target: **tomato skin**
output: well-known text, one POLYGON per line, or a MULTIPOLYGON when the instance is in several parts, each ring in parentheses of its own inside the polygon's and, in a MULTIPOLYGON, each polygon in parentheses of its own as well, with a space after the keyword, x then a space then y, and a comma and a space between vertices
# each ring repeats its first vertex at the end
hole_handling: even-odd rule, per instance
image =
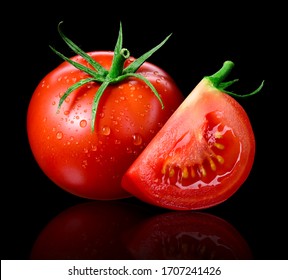
POLYGON ((122 181, 122 187, 142 200, 160 207, 176 210, 189 210, 202 209, 214 206, 226 200, 235 193, 248 177, 253 165, 255 154, 255 138, 249 118, 244 109, 235 99, 212 86, 204 77, 170 118, 124 175, 122 181))
MULTIPOLYGON (((146 62, 136 71, 143 75, 153 84, 163 100, 165 108, 161 110, 161 104, 148 86, 142 81, 132 77, 116 84, 109 85, 100 100, 95 121, 95 131, 91 131, 91 109, 94 96, 100 84, 92 83, 83 86, 74 91, 66 98, 57 113, 57 108, 60 98, 69 87, 89 75, 64 62, 55 69, 46 75, 36 88, 31 99, 27 114, 27 130, 30 147, 37 162, 45 174, 57 185, 63 189, 77 196, 93 199, 117 199, 132 196, 128 192, 121 188, 120 183, 122 175, 176 109, 183 100, 183 96, 173 80, 165 71, 153 64, 146 62)), ((111 67, 113 52, 103 51, 96 51, 87 53, 107 70, 111 67)), ((91 68, 82 57, 76 56, 71 59, 91 68)), ((131 57, 125 62, 127 66, 135 58, 131 57)))

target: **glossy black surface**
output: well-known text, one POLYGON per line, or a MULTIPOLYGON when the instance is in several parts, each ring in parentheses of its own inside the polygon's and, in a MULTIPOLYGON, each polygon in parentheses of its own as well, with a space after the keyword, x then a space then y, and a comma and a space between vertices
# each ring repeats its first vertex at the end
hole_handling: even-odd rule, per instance
MULTIPOLYGON (((169 34, 174 33, 164 47, 153 55, 149 60, 169 72, 184 93, 188 94, 203 76, 214 73, 227 58, 235 62, 232 77, 241 79, 234 88, 238 93, 254 90, 265 79, 264 89, 260 94, 240 102, 248 113, 255 132, 257 146, 255 162, 249 178, 236 194, 224 203, 201 212, 217 217, 229 224, 235 230, 237 237, 249 247, 252 259, 280 259, 287 258, 287 235, 284 228, 287 223, 287 185, 284 167, 287 153, 285 132, 287 115, 281 109, 287 90, 284 79, 280 79, 280 67, 287 54, 283 35, 284 29, 283 18, 279 16, 273 17, 273 21, 269 20, 272 14, 279 14, 281 7, 261 7, 254 11, 249 7, 239 6, 237 13, 234 8, 227 11, 221 7, 194 7, 182 5, 178 7, 166 6, 156 9, 155 5, 147 3, 145 11, 135 4, 121 3, 109 6, 95 3, 86 3, 86 8, 66 6, 66 10, 53 6, 45 7, 41 4, 31 7, 24 6, 27 12, 18 17, 13 16, 13 25, 5 23, 2 58, 2 106, 1 114, 2 118, 2 172, 1 195, 1 259, 30 259, 36 241, 51 222, 62 213, 77 205, 81 205, 88 201, 69 194, 54 185, 42 172, 37 165, 30 151, 26 134, 26 113, 31 95, 41 79, 62 61, 47 46, 52 45, 67 55, 71 53, 59 36, 57 30, 57 24, 62 20, 66 34, 86 51, 106 49, 113 50, 117 38, 120 19, 123 27, 123 45, 128 48, 133 56, 137 56, 152 48, 169 34)), ((145 223, 150 225, 157 220, 159 215, 176 215, 169 211, 152 207, 133 198, 122 201, 132 207, 141 207, 139 221, 134 217, 127 225, 127 231, 135 238, 146 228, 145 223)), ((124 258, 149 258, 153 252, 138 255, 127 245, 124 258)), ((116 254, 99 254, 98 258, 121 258, 118 250, 116 254)), ((190 238, 186 242, 190 247, 201 246, 190 238)), ((202 258, 213 256, 209 246, 202 258)), ((59 254, 59 258, 67 256, 64 248, 59 254)), ((14 8, 8 6, 7 11, 12 17, 14 8)), ((111 237, 110 241, 119 242, 117 235, 111 237)), ((105 246, 99 248, 95 244, 93 250, 105 250, 105 246)), ((103 202, 108 208, 115 202, 103 202)), ((171 234, 164 229, 162 237, 171 234)), ((97 229, 93 228, 92 234, 96 235, 97 229)), ((186 231, 179 226, 179 233, 186 231)), ((170 258, 177 257, 170 252, 170 258)), ((201 234, 202 229, 194 229, 201 234)))

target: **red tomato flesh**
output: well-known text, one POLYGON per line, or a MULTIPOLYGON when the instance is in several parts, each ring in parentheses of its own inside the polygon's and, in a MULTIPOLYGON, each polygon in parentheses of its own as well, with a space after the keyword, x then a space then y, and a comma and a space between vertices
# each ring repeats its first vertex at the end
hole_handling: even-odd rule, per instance
POLYGON ((249 175, 255 157, 255 139, 251 124, 247 115, 243 108, 234 98, 212 86, 208 79, 204 78, 200 82, 179 107, 123 176, 122 187, 140 199, 147 202, 161 207, 178 210, 187 210, 208 208, 224 201, 237 191, 249 175))

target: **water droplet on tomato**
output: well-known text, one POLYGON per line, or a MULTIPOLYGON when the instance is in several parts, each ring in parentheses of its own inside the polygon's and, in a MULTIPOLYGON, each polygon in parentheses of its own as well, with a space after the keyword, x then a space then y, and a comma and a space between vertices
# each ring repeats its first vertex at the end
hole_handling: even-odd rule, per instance
POLYGON ((115 162, 116 160, 117 159, 113 156, 111 156, 110 159, 111 162, 115 162))
POLYGON ((133 143, 133 144, 137 146, 142 144, 142 136, 140 134, 136 133, 132 135, 133 143))
POLYGON ((108 136, 111 132, 111 130, 109 126, 103 126, 102 129, 102 134, 108 136))
POLYGON ((117 139, 113 142, 118 145, 122 143, 121 142, 119 139, 117 139))
POLYGON ((59 140, 61 140, 63 137, 63 133, 60 131, 59 130, 56 134, 56 138, 59 140))
POLYGON ((82 167, 85 168, 87 167, 88 163, 88 161, 87 160, 83 160, 82 163, 82 167))
POLYGON ((92 151, 97 151, 97 145, 92 145, 91 148, 92 151))
POLYGON ((127 153, 130 154, 132 153, 132 149, 129 147, 127 147, 126 150, 127 153))
POLYGON ((81 120, 80 123, 80 127, 84 128, 85 127, 87 126, 87 121, 85 120, 81 120))

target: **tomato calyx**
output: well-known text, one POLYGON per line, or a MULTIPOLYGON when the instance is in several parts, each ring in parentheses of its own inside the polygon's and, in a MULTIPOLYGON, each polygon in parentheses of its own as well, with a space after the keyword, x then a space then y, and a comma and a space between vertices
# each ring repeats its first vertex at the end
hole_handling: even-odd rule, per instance
POLYGON ((223 81, 229 74, 234 66, 234 63, 231 61, 225 61, 223 64, 222 68, 220 69, 215 73, 213 75, 204 77, 205 79, 209 80, 213 87, 234 97, 241 97, 243 98, 257 94, 262 88, 264 84, 263 80, 260 85, 257 89, 252 92, 245 94, 241 94, 243 95, 236 94, 230 91, 225 90, 227 87, 233 84, 239 80, 240 79, 235 79, 227 82, 223 82, 223 81))
POLYGON ((95 129, 95 124, 96 114, 99 102, 104 92, 108 85, 120 82, 129 77, 134 77, 141 80, 147 84, 160 102, 162 109, 164 109, 164 104, 159 94, 156 89, 150 81, 142 75, 137 73, 136 72, 143 63, 155 52, 162 47, 172 34, 168 35, 162 42, 135 60, 130 64, 124 68, 125 61, 130 57, 130 53, 128 49, 122 47, 123 40, 122 27, 121 22, 117 41, 114 50, 114 54, 110 71, 106 69, 81 49, 77 45, 64 35, 59 26, 64 22, 61 21, 58 25, 58 31, 61 37, 70 48, 78 55, 85 59, 93 69, 87 67, 80 63, 68 58, 51 46, 50 45, 51 50, 64 60, 71 64, 76 68, 88 74, 90 77, 81 80, 69 87, 60 99, 57 110, 59 110, 65 99, 75 90, 90 82, 97 82, 101 84, 94 96, 92 107, 91 128, 93 132, 95 129))

